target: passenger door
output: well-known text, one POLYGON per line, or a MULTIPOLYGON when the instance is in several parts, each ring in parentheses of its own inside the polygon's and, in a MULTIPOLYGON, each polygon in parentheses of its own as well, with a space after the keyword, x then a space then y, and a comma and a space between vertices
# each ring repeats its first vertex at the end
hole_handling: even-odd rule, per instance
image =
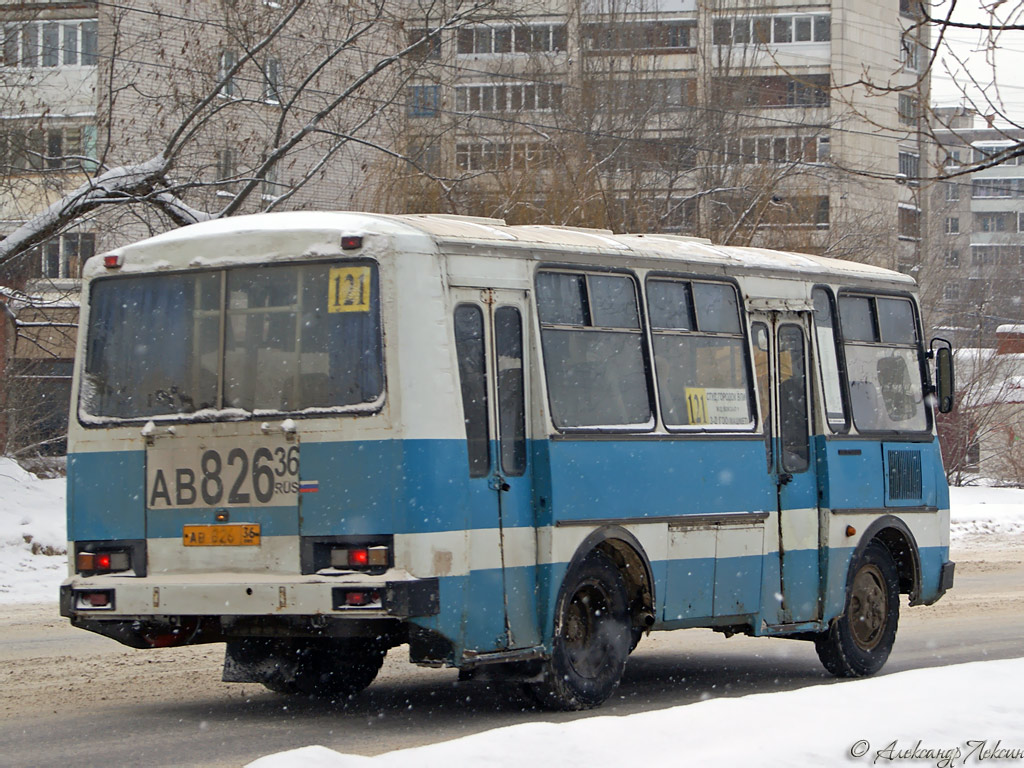
POLYGON ((476 501, 468 520, 471 570, 467 598, 466 649, 482 651, 529 647, 540 641, 536 615, 536 538, 532 499, 531 460, 528 442, 528 362, 526 352, 527 293, 523 291, 488 289, 454 289, 454 329, 467 442, 471 493, 476 501))
POLYGON ((820 529, 816 470, 811 439, 811 371, 808 337, 809 315, 781 310, 756 317, 752 327, 756 352, 755 357, 762 396, 762 409, 767 411, 765 428, 767 435, 768 471, 773 476, 777 489, 780 606, 774 623, 789 624, 815 620, 821 617, 819 551, 820 529), (764 397, 766 384, 768 397, 764 397))

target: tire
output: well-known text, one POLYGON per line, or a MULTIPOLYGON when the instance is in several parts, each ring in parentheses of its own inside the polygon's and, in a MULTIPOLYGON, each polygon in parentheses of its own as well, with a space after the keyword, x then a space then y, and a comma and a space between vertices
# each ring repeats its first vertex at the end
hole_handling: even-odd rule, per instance
POLYGON ((820 660, 828 671, 838 677, 848 678, 868 676, 880 670, 888 658, 896 637, 899 615, 899 586, 897 566, 888 549, 877 541, 872 541, 851 565, 844 612, 831 622, 829 630, 815 637, 815 647, 820 660))
POLYGON ((596 707, 608 699, 621 680, 632 639, 626 585, 619 570, 607 556, 595 551, 586 556, 568 575, 563 583, 556 610, 551 656, 546 665, 544 682, 531 685, 530 693, 543 707, 561 710, 581 710, 596 707))
POLYGON ((314 641, 296 648, 294 677, 283 686, 285 692, 332 700, 345 700, 362 691, 372 683, 381 668, 387 649, 375 640, 357 639, 314 641))
POLYGON ((360 638, 343 639, 280 640, 256 638, 244 638, 229 643, 229 656, 232 660, 233 673, 242 675, 225 678, 233 681, 258 682, 276 693, 344 701, 371 685, 382 665, 388 647, 377 640, 360 638))

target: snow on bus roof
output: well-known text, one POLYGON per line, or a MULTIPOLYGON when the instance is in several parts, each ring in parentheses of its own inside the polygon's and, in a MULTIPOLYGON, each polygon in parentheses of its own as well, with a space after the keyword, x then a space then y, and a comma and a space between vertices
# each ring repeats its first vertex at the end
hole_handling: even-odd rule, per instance
POLYGON ((856 262, 814 255, 761 248, 713 245, 708 239, 666 234, 615 234, 609 230, 543 225, 509 225, 500 219, 439 214, 417 214, 395 215, 344 211, 326 212, 298 211, 238 216, 212 220, 173 230, 116 250, 128 252, 139 246, 172 244, 210 237, 301 230, 311 232, 338 232, 348 234, 425 235, 436 241, 494 243, 498 242, 556 250, 561 247, 586 247, 605 254, 630 253, 647 258, 685 259, 705 264, 756 269, 780 269, 808 273, 834 273, 913 284, 913 278, 894 271, 856 262))

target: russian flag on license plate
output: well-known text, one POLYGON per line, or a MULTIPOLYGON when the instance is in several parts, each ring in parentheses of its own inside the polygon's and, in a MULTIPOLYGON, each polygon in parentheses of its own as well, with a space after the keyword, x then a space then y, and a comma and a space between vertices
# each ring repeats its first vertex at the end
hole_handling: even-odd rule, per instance
POLYGON ((299 493, 316 493, 319 489, 319 483, 315 479, 310 481, 300 481, 299 486, 299 493))

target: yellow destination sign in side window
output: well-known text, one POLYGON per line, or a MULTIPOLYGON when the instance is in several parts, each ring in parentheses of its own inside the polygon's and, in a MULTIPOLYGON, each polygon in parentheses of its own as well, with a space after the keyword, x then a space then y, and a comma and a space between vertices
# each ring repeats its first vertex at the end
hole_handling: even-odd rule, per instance
POLYGON ((369 312, 371 293, 371 270, 369 266, 333 268, 329 270, 328 313, 347 312, 369 312))

